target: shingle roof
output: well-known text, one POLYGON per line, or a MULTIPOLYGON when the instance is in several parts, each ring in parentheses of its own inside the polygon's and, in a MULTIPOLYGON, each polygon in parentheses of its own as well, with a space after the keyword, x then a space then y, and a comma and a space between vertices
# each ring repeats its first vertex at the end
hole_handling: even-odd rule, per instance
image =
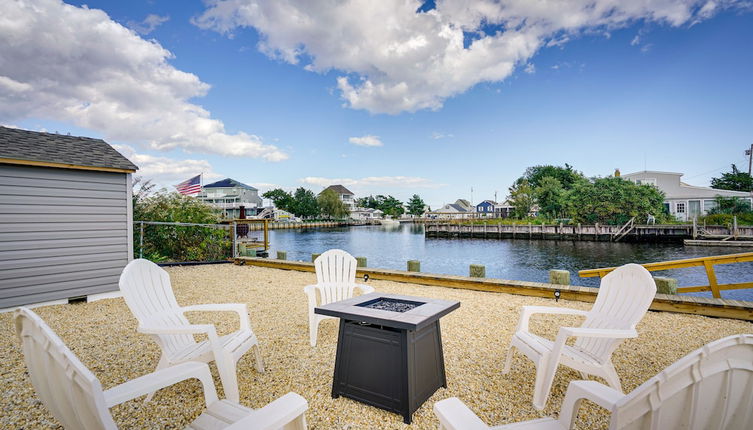
POLYGON ((134 171, 139 168, 102 139, 54 134, 4 127, 0 126, 0 158, 87 167, 119 169, 134 171))
POLYGON ((259 191, 253 187, 237 181, 231 178, 227 178, 222 180, 203 186, 203 188, 221 188, 219 187, 228 188, 239 187, 255 191, 259 191))
POLYGON ((326 191, 327 190, 332 190, 339 194, 347 194, 354 195, 354 193, 353 193, 342 185, 337 184, 339 185, 332 185, 328 187, 324 190, 322 192, 326 191))

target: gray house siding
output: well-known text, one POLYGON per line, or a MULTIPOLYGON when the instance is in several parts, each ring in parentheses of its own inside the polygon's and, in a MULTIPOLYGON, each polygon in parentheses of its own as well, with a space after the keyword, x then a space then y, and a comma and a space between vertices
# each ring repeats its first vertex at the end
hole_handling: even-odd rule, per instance
POLYGON ((0 309, 26 304, 38 303, 117 290, 119 275, 132 256, 130 182, 131 174, 0 164, 0 309))

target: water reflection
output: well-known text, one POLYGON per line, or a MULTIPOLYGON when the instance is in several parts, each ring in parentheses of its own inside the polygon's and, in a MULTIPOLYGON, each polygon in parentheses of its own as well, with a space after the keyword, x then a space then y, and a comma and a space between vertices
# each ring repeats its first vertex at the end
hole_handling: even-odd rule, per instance
MULTIPOLYGON (((547 282, 549 269, 562 269, 570 271, 573 284, 598 287, 599 278, 581 278, 577 276, 577 270, 621 265, 630 262, 641 263, 751 251, 744 248, 689 247, 678 244, 639 244, 599 242, 532 240, 466 239, 425 239, 423 225, 403 224, 399 226, 366 226, 347 228, 300 230, 271 230, 270 235, 273 256, 276 250, 287 251, 289 260, 310 261, 311 253, 319 253, 332 248, 340 248, 356 256, 367 257, 369 267, 374 267, 405 270, 407 260, 420 260, 423 272, 462 275, 467 275, 469 264, 485 264, 487 277, 540 282, 547 282)), ((716 266, 717 279, 721 283, 753 281, 753 262, 716 266)), ((653 273, 657 276, 670 276, 678 279, 681 286, 708 284, 703 268, 695 267, 653 273)), ((723 291, 723 297, 740 300, 753 300, 753 290, 723 291)), ((696 293, 707 296, 711 293, 696 293)))

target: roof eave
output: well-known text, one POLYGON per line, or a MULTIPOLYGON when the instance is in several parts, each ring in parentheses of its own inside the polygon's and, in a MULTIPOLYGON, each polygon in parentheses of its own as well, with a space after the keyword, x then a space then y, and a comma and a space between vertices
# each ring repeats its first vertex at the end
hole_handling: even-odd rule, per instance
POLYGON ((86 166, 71 164, 50 162, 29 160, 5 158, 0 158, 0 164, 6 164, 21 165, 43 167, 47 167, 79 170, 100 171, 122 173, 134 173, 139 168, 133 169, 126 169, 109 167, 99 166, 86 166))

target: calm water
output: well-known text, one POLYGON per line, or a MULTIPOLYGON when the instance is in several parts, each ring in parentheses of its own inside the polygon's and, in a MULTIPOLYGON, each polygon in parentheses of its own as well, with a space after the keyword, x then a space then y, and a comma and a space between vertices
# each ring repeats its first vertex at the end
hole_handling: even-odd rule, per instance
MULTIPOLYGON (((278 250, 287 251, 287 258, 291 260, 310 261, 311 253, 320 253, 333 248, 343 249, 355 256, 367 257, 369 267, 406 270, 406 260, 421 260, 421 272, 468 276, 469 264, 486 265, 486 277, 513 280, 547 282, 549 269, 564 269, 570 271, 572 284, 598 287, 599 278, 580 278, 577 274, 578 270, 622 265, 629 262, 642 263, 731 253, 750 252, 750 248, 702 247, 687 247, 680 244, 630 244, 626 243, 528 240, 466 239, 428 239, 424 237, 423 225, 402 224, 398 227, 372 226, 345 228, 298 230, 270 230, 271 256, 278 250)), ((717 278, 720 283, 753 281, 753 263, 741 263, 733 265, 716 265, 717 278)), ((708 284, 704 269, 696 267, 657 272, 652 272, 657 276, 668 276, 679 279, 680 286, 708 284)), ((721 292, 724 298, 753 301, 753 289, 721 292)), ((709 297, 711 293, 695 293, 709 297)))

